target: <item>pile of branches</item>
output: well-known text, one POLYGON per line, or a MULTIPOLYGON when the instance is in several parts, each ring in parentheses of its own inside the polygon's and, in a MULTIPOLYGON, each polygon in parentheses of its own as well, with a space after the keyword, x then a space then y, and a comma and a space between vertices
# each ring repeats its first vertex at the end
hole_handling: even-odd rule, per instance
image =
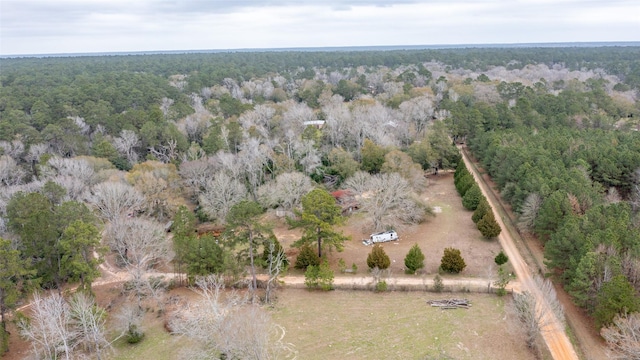
POLYGON ((467 309, 471 307, 471 302, 467 299, 458 299, 452 298, 454 299, 434 300, 428 300, 427 303, 433 307, 438 307, 442 309, 451 309, 462 308, 467 309))

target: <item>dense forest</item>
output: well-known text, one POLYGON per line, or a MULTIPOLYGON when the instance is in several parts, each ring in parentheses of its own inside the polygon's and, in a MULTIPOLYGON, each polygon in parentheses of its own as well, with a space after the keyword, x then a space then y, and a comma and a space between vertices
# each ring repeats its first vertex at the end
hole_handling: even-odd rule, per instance
MULTIPOLYGON (((560 47, 326 52, 259 52, 98 56, 0 59, 0 232, 5 240, 0 243, 0 302, 2 319, 24 294, 36 288, 58 289, 72 281, 89 290, 103 256, 113 254, 139 283, 152 267, 171 260, 177 272, 187 272, 190 277, 214 273, 239 275, 255 262, 267 266, 270 251, 281 251, 269 230, 256 225, 254 220, 268 208, 298 215, 306 196, 326 199, 313 188, 375 194, 361 205, 372 231, 422 221, 431 211, 417 196, 426 186, 424 172, 455 168, 460 160, 455 143, 465 143, 485 168, 520 218, 520 230, 533 233, 544 243, 546 266, 577 302, 594 316, 598 327, 610 325, 617 314, 640 310, 640 47, 564 48, 560 47), (195 236, 196 224, 207 222, 235 232, 219 243, 211 235, 195 236), (394 189, 393 196, 382 196, 383 189, 394 189), (172 242, 164 230, 172 229, 172 242)), ((340 237, 327 231, 327 241, 317 245, 340 247, 340 237)), ((133 292, 138 298, 145 288, 136 286, 133 292)))

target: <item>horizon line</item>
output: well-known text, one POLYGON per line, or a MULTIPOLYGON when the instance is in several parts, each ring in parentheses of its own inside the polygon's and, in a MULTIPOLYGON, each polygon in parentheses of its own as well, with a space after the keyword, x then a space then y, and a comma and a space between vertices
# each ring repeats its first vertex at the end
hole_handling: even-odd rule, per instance
POLYGON ((623 46, 627 47, 640 46, 640 41, 596 41, 592 42, 579 41, 575 42, 544 42, 522 43, 497 43, 475 44, 443 44, 421 45, 367 45, 345 46, 295 47, 265 48, 245 48, 211 49, 173 50, 155 50, 87 52, 53 53, 27 54, 0 54, 0 58, 27 58, 50 57, 80 57, 103 56, 140 55, 185 54, 226 53, 242 52, 246 53, 257 52, 319 52, 364 51, 425 50, 463 49, 502 48, 529 48, 544 47, 551 48, 574 47, 600 47, 623 46))

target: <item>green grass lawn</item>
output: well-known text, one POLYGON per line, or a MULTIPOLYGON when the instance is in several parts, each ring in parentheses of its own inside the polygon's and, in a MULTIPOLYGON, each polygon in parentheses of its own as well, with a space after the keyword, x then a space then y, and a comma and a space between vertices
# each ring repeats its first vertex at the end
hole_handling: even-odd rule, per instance
POLYGON ((287 289, 281 292, 273 316, 275 321, 286 328, 286 341, 295 344, 301 359, 428 359, 432 358, 457 359, 533 359, 518 331, 514 319, 505 313, 505 302, 509 299, 483 294, 439 294, 416 292, 400 292, 376 294, 364 291, 335 291, 326 293, 287 289), (470 299, 473 305, 471 309, 443 310, 427 306, 426 299, 464 297, 470 299))
MULTIPOLYGON (((295 345, 298 359, 488 359, 535 359, 527 348, 515 319, 507 310, 509 297, 501 298, 491 294, 452 293, 398 292, 376 293, 365 291, 310 292, 305 290, 283 289, 278 293, 278 300, 271 312, 274 321, 286 329, 284 341, 295 345), (426 299, 468 298, 473 303, 470 309, 442 310, 426 305, 426 299)), ((141 343, 132 345, 121 339, 115 343, 113 359, 121 360, 138 359, 168 360, 182 358, 183 351, 189 347, 188 339, 169 335, 163 328, 163 320, 154 313, 148 313, 144 321, 145 337, 141 343)))
POLYGON ((120 339, 113 344, 115 352, 113 359, 120 360, 136 360, 140 359, 161 360, 168 360, 181 359, 180 354, 181 350, 184 346, 180 343, 185 339, 171 335, 164 330, 162 320, 154 314, 147 314, 143 323, 144 327, 145 335, 144 339, 138 344, 128 344, 124 338, 120 339))

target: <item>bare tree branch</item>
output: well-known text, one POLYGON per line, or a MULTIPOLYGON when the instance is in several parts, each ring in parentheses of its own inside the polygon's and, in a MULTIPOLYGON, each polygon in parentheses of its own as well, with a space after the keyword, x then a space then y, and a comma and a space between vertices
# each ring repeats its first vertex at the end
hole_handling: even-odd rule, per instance
POLYGON ((294 346, 284 342, 284 328, 274 324, 266 311, 256 304, 250 304, 247 297, 239 297, 237 293, 223 294, 224 288, 224 280, 218 276, 211 276, 198 279, 197 284, 199 288, 195 291, 201 295, 201 301, 193 306, 188 306, 176 313, 170 323, 173 333, 187 337, 200 345, 198 355, 203 357, 222 356, 227 358, 250 359, 256 359, 295 358, 296 352, 294 346))
POLYGON ((640 313, 633 313, 631 314, 616 315, 612 325, 605 327, 601 330, 601 334, 608 344, 610 353, 609 354, 610 358, 615 360, 640 359, 640 313))
POLYGON ((121 217, 131 214, 139 209, 144 203, 145 197, 131 186, 120 182, 104 182, 94 186, 86 196, 88 202, 97 210, 99 214, 104 220, 112 222, 121 217))

